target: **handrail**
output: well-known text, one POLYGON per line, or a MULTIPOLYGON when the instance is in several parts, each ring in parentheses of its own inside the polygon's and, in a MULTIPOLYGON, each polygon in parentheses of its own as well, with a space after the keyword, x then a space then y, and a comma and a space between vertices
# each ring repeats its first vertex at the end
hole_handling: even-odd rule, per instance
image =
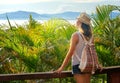
POLYGON ((15 80, 26 80, 39 79, 48 79, 55 78, 59 78, 72 77, 72 75, 70 71, 64 71, 60 74, 59 74, 51 72, 42 72, 28 73, 14 74, 1 74, 0 77, 0 81, 4 81, 15 80))
MULTIPOLYGON (((73 76, 71 72, 72 71, 64 71, 60 74, 58 74, 51 72, 42 72, 28 73, 13 74, 0 74, 0 81, 5 81, 20 80, 27 80, 40 79, 44 79, 59 78, 72 77, 73 76)), ((97 74, 109 74, 113 72, 113 73, 117 72, 118 73, 119 72, 120 74, 120 66, 114 66, 112 67, 104 67, 102 71, 100 73, 100 70, 98 70, 95 72, 95 76, 97 74)))

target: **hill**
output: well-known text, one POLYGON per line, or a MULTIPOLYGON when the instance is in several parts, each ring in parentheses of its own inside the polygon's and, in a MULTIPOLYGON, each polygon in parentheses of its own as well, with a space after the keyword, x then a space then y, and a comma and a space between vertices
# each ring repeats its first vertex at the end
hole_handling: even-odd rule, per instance
MULTIPOLYGON (((53 14, 39 14, 34 12, 22 11, 18 11, 14 12, 9 12, 1 14, 0 15, 0 20, 5 20, 6 19, 6 15, 7 15, 9 19, 21 20, 25 20, 29 19, 29 15, 31 14, 34 19, 39 20, 46 20, 52 18, 61 18, 69 20, 75 20, 76 18, 80 13, 81 12, 74 12, 70 11, 61 13, 53 14)), ((118 12, 112 12, 110 15, 111 18, 115 18, 116 16, 120 15, 120 13, 118 12)))
POLYGON ((74 19, 81 13, 77 12, 70 12, 72 11, 66 12, 55 14, 40 14, 33 12, 21 11, 18 11, 14 12, 9 12, 1 14, 0 15, 0 19, 3 19, 1 20, 6 19, 6 15, 7 15, 9 19, 15 19, 20 20, 24 20, 28 19, 30 14, 32 15, 34 19, 40 20, 44 19, 57 18, 71 19, 74 19))

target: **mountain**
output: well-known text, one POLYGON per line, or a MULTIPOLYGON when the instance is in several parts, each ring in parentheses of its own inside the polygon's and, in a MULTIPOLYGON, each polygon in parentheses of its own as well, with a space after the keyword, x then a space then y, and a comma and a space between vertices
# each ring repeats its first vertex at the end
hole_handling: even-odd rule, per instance
POLYGON ((0 19, 2 20, 6 19, 6 14, 10 20, 11 19, 24 20, 29 19, 29 15, 31 14, 34 19, 40 20, 44 19, 57 18, 71 19, 74 19, 81 13, 77 12, 70 12, 72 11, 66 12, 55 14, 40 14, 33 12, 21 11, 17 11, 15 12, 9 12, 1 14, 0 15, 0 19))
POLYGON ((7 15, 9 19, 28 19, 30 14, 35 18, 39 17, 39 14, 32 12, 20 11, 16 11, 18 12, 9 12, 1 14, 0 15, 0 19, 6 19, 6 15, 7 15))
POLYGON ((120 12, 111 12, 110 14, 110 18, 113 19, 117 16, 119 16, 120 18, 120 12))
MULTIPOLYGON (((53 14, 40 14, 33 12, 21 11, 18 11, 14 12, 9 12, 1 14, 0 15, 0 20, 6 20, 6 15, 7 15, 9 19, 22 20, 28 20, 29 18, 30 13, 34 19, 37 20, 46 20, 52 18, 61 18, 69 20, 75 20, 76 18, 80 13, 81 12, 75 12, 69 11, 61 13, 53 14)), ((120 15, 120 12, 112 12, 110 15, 111 18, 115 18, 116 16, 120 15)))
POLYGON ((68 11, 70 12, 66 12, 55 14, 47 14, 45 15, 51 17, 49 18, 54 18, 54 17, 58 18, 71 19, 76 19, 76 17, 81 13, 79 12, 74 12, 68 11))

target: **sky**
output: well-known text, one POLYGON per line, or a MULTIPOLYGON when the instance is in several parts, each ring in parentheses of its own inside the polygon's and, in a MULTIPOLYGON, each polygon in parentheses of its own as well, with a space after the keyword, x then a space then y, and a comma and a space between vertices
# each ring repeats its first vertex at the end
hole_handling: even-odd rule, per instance
POLYGON ((95 10, 96 6, 101 5, 116 5, 120 6, 120 0, 0 0, 0 13, 12 12, 19 11, 26 11, 35 12, 41 14, 47 14, 60 13, 68 11, 79 12, 85 12, 90 14, 95 12, 95 10))

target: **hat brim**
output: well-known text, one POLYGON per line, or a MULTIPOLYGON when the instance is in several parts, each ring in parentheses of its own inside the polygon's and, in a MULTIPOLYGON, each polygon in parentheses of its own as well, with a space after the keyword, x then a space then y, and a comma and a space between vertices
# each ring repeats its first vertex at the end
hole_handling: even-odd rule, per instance
POLYGON ((77 17, 78 20, 81 20, 79 21, 88 25, 90 25, 90 21, 86 21, 85 19, 77 17))

